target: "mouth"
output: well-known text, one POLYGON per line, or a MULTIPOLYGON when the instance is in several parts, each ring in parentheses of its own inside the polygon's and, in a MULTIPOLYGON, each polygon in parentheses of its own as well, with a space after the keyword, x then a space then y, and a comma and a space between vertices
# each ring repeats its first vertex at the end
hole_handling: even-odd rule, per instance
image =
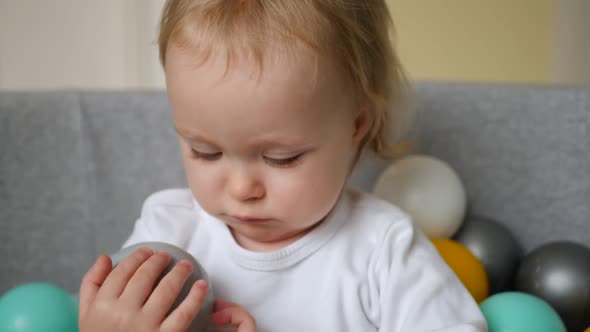
POLYGON ((246 223, 251 223, 249 224, 258 223, 264 223, 269 221, 272 219, 256 218, 248 216, 240 216, 230 215, 231 218, 239 222, 246 223))

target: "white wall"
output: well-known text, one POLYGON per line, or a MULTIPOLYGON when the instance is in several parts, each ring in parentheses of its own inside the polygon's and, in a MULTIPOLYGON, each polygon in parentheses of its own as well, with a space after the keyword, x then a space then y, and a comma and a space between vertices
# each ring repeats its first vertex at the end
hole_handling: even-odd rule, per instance
POLYGON ((25 89, 115 89, 138 88, 163 88, 163 80, 157 57, 156 37, 157 21, 164 0, 0 0, 0 89, 18 90, 25 89))

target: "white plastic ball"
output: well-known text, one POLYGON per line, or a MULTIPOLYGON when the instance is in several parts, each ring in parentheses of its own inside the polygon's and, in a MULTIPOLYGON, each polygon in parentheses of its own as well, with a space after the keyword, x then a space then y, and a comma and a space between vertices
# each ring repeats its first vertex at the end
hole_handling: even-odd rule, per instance
POLYGON ((466 208, 466 194, 464 186, 456 172, 444 162, 436 158, 423 155, 412 155, 396 161, 383 172, 375 184, 374 191, 378 196, 394 204, 410 215, 413 220, 424 233, 431 238, 450 238, 460 227, 464 219, 466 208))

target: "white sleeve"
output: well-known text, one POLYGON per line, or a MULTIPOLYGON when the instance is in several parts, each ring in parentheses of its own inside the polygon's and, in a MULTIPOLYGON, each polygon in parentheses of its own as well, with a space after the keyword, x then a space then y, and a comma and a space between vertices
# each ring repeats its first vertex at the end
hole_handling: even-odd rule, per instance
POLYGON ((124 243, 122 247, 123 248, 139 243, 143 242, 147 242, 151 241, 152 236, 147 225, 146 224, 145 219, 142 215, 142 217, 138 218, 134 225, 133 231, 128 238, 124 243))
POLYGON ((371 279, 376 288, 375 294, 379 294, 379 318, 377 324, 380 332, 478 332, 487 331, 487 324, 477 304, 455 274, 441 258, 432 244, 425 235, 409 222, 392 224, 384 235, 382 247, 374 257, 371 279))
POLYGON ((124 247, 143 242, 163 242, 182 247, 188 243, 196 227, 195 216, 189 196, 188 191, 180 190, 165 190, 153 194, 146 199, 143 204, 140 217, 136 221, 132 232, 123 245, 124 247))
POLYGON ((146 199, 142 205, 141 213, 139 218, 135 222, 132 232, 128 238, 124 243, 122 247, 124 248, 138 243, 144 242, 148 242, 157 241, 154 235, 155 233, 153 228, 155 223, 154 221, 153 204, 150 196, 146 199))

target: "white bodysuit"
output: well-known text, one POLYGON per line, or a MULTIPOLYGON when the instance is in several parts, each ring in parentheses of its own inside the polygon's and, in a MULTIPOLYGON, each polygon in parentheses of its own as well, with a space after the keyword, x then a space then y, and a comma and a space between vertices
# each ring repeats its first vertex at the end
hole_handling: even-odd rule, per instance
POLYGON ((191 253, 205 268, 216 298, 241 304, 256 319, 258 331, 289 332, 333 332, 355 331, 410 332, 427 331, 466 332, 487 331, 486 323, 476 303, 455 275, 440 257, 431 243, 410 221, 409 217, 396 207, 374 196, 351 189, 344 190, 335 207, 321 224, 296 242, 274 252, 254 252, 246 250, 238 245, 225 224, 205 212, 198 204, 188 189, 172 189, 153 194, 145 202, 133 232, 124 246, 141 242, 158 241, 173 244, 191 253))

